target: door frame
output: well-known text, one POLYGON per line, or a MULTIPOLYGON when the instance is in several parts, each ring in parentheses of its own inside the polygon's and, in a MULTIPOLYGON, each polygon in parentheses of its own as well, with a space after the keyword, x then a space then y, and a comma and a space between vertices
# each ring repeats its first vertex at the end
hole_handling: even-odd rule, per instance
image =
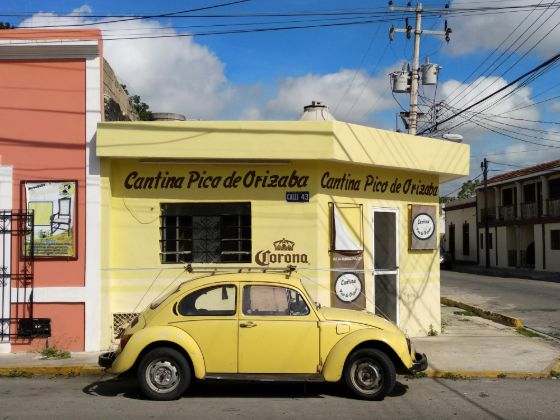
POLYGON ((399 254, 400 246, 399 224, 400 216, 400 212, 398 207, 372 207, 372 242, 371 253, 372 269, 371 269, 373 281, 373 295, 374 313, 375 311, 375 305, 376 283, 375 279, 376 275, 387 274, 394 274, 396 279, 396 316, 395 323, 399 326, 400 318, 400 252, 399 254), (375 267, 375 258, 374 254, 375 250, 375 212, 394 213, 395 215, 395 262, 396 266, 395 270, 377 270, 375 267))
MULTIPOLYGON (((0 318, 4 319, 8 319, 7 326, 0 324, 0 328, 4 328, 4 340, 0 339, 0 353, 7 353, 11 352, 10 335, 11 281, 10 277, 0 278, 0 299, 4 299, 0 304, 0 318), (3 279, 6 284, 1 284, 3 279)), ((12 167, 0 166, 0 210, 6 210, 11 211, 13 208, 13 171, 12 167)), ((2 253, 5 257, 0 260, 0 265, 6 265, 0 268, 7 273, 11 273, 11 257, 12 235, 5 231, 0 237, 2 241, 2 253)))

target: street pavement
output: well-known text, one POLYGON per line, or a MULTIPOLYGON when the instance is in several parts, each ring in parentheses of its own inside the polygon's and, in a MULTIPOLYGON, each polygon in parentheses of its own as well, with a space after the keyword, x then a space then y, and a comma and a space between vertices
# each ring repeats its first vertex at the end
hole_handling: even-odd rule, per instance
POLYGON ((524 325, 542 332, 560 337, 560 283, 514 278, 506 278, 491 276, 471 274, 441 270, 441 295, 459 301, 471 304, 488 310, 513 316, 521 319, 524 325))
POLYGON ((79 419, 172 419, 176 418, 205 419, 373 419, 514 419, 557 419, 560 390, 560 380, 546 379, 493 379, 459 380, 435 378, 410 379, 399 377, 394 392, 382 401, 369 402, 353 399, 341 386, 329 384, 269 384, 197 383, 178 401, 158 402, 142 399, 133 380, 128 378, 92 378, 85 377, 63 378, 34 377, 30 378, 0 378, 0 419, 35 419, 40 418, 79 419))

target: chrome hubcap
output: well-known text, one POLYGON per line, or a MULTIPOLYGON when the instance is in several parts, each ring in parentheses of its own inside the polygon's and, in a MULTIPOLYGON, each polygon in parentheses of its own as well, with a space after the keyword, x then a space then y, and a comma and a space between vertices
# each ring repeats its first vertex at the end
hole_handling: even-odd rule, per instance
POLYGON ((383 378, 382 369, 374 363, 370 361, 358 361, 352 366, 351 375, 351 379, 354 385, 364 393, 371 394, 378 392, 383 387, 383 378))
POLYGON ((173 391, 179 383, 180 377, 179 371, 175 365, 168 361, 164 360, 158 360, 150 363, 146 370, 146 381, 150 388, 156 392, 161 393, 167 393, 173 391))

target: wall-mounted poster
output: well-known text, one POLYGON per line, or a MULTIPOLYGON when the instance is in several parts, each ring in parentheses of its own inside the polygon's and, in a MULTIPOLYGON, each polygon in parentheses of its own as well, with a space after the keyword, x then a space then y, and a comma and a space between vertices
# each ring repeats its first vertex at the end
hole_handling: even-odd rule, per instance
POLYGON ((46 181, 44 182, 25 182, 26 203, 28 212, 34 211, 34 257, 74 257, 74 251, 76 216, 76 181, 46 181))
POLYGON ((332 292, 331 305, 335 307, 362 310, 366 308, 363 251, 363 223, 362 206, 355 204, 329 203, 331 218, 331 288, 332 292))
POLYGON ((437 248, 436 221, 436 207, 428 205, 412 205, 411 207, 410 240, 410 250, 433 250, 437 248))

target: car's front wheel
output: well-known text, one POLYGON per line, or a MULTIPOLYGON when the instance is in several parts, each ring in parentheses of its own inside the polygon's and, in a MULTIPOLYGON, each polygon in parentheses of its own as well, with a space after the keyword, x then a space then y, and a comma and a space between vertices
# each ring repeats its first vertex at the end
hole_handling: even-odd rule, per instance
POLYGON ((138 381, 142 392, 145 396, 151 399, 165 401, 178 399, 182 396, 189 386, 191 379, 191 370, 188 362, 184 356, 176 350, 169 348, 157 348, 148 352, 142 359, 139 366, 137 374, 138 381))
POLYGON ((377 400, 381 399, 392 391, 396 382, 396 374, 394 364, 384 352, 376 349, 361 349, 351 354, 345 363, 344 374, 345 382, 355 396, 359 398, 369 400, 377 400))

